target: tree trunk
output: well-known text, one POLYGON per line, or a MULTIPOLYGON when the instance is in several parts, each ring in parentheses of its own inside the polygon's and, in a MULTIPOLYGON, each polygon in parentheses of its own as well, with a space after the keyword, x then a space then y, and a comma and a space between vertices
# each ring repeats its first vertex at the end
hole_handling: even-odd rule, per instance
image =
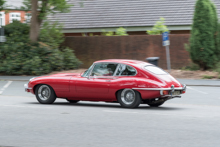
POLYGON ((38 0, 31 0, 31 15, 32 15, 30 28, 30 32, 29 37, 31 41, 32 43, 33 41, 33 43, 38 41, 39 34, 40 28, 40 23, 41 25, 40 21, 41 22, 38 16, 38 10, 37 12, 38 8, 38 0))

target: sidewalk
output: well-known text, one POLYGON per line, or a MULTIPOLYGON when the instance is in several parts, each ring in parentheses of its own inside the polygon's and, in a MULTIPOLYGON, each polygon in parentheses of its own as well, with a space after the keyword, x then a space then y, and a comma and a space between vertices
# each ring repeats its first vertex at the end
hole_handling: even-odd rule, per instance
MULTIPOLYGON (((180 83, 185 84, 188 86, 207 86, 220 87, 220 80, 210 80, 200 79, 196 80, 190 79, 177 79, 180 83)), ((17 81, 30 81, 28 80, 34 77, 38 77, 36 76, 0 76, 0 81, 4 80, 17 81)))

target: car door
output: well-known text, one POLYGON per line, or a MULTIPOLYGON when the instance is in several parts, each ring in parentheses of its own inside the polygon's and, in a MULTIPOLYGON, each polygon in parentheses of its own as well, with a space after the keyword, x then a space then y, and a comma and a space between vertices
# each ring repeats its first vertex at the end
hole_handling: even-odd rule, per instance
POLYGON ((76 95, 81 98, 88 99, 100 99, 98 98, 108 99, 109 89, 111 82, 111 81, 114 77, 113 76, 118 64, 114 63, 97 63, 93 65, 93 67, 89 70, 91 71, 87 71, 87 75, 85 74, 82 76, 76 79, 75 80, 75 87, 76 95))

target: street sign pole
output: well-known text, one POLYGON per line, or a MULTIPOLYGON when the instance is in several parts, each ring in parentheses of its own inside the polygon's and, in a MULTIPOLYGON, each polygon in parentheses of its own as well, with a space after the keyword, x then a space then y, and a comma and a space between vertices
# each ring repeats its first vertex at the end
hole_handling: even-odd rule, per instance
POLYGON ((171 72, 171 68, 170 57, 169 46, 166 46, 166 51, 167 63, 167 67, 169 74, 171 72))
POLYGON ((168 32, 164 32, 162 35, 163 39, 163 46, 167 47, 166 48, 166 53, 167 63, 167 67, 169 74, 171 72, 171 68, 170 55, 169 47, 170 43, 169 38, 169 33, 168 32))

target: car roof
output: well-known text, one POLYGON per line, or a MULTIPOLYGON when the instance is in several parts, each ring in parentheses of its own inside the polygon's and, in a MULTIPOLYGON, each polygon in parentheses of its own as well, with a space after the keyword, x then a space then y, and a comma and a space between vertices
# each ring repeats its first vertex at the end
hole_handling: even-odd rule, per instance
POLYGON ((132 65, 138 65, 143 64, 148 65, 152 65, 152 64, 142 61, 137 60, 123 59, 108 59, 104 60, 100 60, 93 63, 107 62, 112 62, 125 64, 132 65))

